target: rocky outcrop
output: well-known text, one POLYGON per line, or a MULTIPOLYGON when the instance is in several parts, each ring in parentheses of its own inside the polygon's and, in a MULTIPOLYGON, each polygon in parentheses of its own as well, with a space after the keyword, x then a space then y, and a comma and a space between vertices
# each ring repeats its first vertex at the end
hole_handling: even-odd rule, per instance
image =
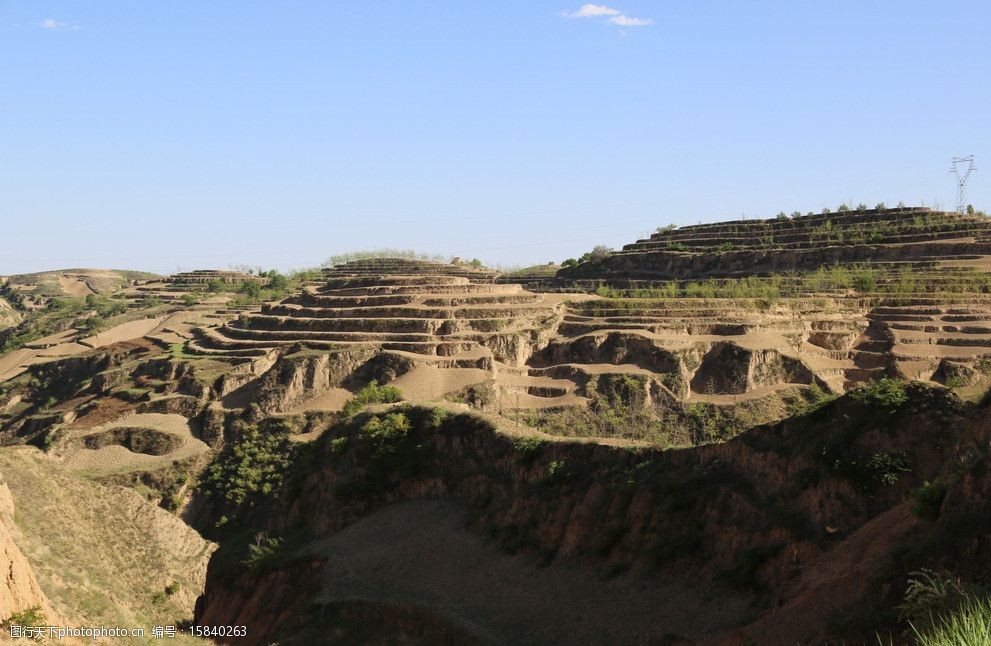
POLYGON ((716 343, 703 357, 700 365, 692 377, 691 384, 692 391, 709 394, 741 394, 762 386, 786 384, 822 384, 808 367, 798 359, 784 355, 775 350, 750 350, 728 342, 716 343))
POLYGON ((334 387, 340 387, 347 378, 368 362, 375 353, 375 348, 359 347, 335 352, 303 352, 282 356, 259 380, 254 401, 263 413, 270 414, 287 410, 307 395, 334 387))
POLYGON ((535 367, 544 367, 558 364, 575 363, 589 364, 602 363, 615 365, 624 364, 632 364, 650 371, 661 373, 678 372, 681 365, 677 355, 649 338, 635 333, 612 332, 605 334, 586 335, 573 339, 553 341, 533 357, 529 363, 535 367))

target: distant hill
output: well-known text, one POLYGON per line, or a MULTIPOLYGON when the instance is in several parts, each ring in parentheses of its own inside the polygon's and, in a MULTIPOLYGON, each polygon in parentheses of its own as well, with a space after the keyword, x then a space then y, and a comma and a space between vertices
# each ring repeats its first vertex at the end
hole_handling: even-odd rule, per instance
POLYGON ((9 283, 9 287, 22 295, 37 298, 75 296, 83 296, 93 293, 105 294, 115 292, 137 280, 148 280, 160 277, 156 274, 145 272, 126 270, 71 268, 58 270, 7 276, 0 276, 0 284, 9 283))

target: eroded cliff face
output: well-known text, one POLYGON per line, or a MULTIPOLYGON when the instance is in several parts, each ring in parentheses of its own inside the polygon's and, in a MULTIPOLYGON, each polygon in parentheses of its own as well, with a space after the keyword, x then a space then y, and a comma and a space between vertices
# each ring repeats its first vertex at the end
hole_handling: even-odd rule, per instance
POLYGON ((2 339, 2 333, 7 329, 15 327, 21 320, 21 316, 18 311, 13 308, 7 301, 0 297, 0 339, 2 339))
MULTIPOLYGON (((464 415, 443 416, 429 409, 406 409, 413 428, 387 446, 361 430, 367 416, 329 432, 312 447, 305 472, 295 473, 287 491, 254 528, 267 536, 282 537, 298 551, 287 551, 275 569, 317 566, 301 547, 334 535, 374 511, 404 500, 451 498, 465 501, 470 509, 469 524, 477 533, 495 538, 504 550, 549 562, 602 565, 648 577, 666 574, 687 577, 716 591, 722 589, 748 595, 762 608, 786 603, 799 592, 789 585, 817 568, 875 518, 898 505, 912 488, 937 477, 962 442, 964 422, 960 407, 947 393, 912 387, 910 403, 896 411, 875 410, 847 397, 819 414, 752 430, 729 442, 679 451, 625 450, 599 445, 564 442, 518 442, 479 419, 464 415)), ((290 594, 278 585, 279 573, 253 574, 237 566, 239 545, 227 542, 212 562, 197 617, 221 623, 245 621, 244 608, 256 603, 259 586, 266 588, 265 626, 298 620, 299 599, 313 593, 290 594)), ((853 596, 832 595, 833 610, 866 601, 881 605, 879 584, 852 589, 853 596)), ((783 631, 791 641, 810 639, 828 627, 796 621, 783 631)), ((875 582, 877 562, 866 563, 863 576, 875 582)), ((914 526, 908 522, 895 531, 899 537, 914 526)))
POLYGON ((375 353, 374 349, 356 348, 331 353, 323 352, 302 352, 282 356, 263 374, 255 388, 253 399, 263 413, 270 414, 284 411, 308 395, 334 387, 339 387, 360 368, 368 363, 375 353))
POLYGON ((0 622, 5 621, 14 613, 37 608, 48 623, 57 623, 58 618, 40 587, 31 566, 15 542, 12 534, 15 509, 13 498, 7 485, 0 473, 0 573, 3 577, 0 581, 0 622))

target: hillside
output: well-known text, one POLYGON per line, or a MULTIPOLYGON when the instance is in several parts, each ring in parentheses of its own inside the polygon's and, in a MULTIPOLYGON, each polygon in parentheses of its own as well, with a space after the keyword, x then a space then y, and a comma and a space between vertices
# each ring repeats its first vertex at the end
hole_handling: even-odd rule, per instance
POLYGON ((334 266, 287 276, 203 269, 161 278, 114 272, 104 285, 90 269, 55 272, 5 282, 9 327, 0 329, 0 472, 11 494, 0 533, 0 557, 16 575, 4 613, 18 617, 35 606, 68 622, 195 621, 249 626, 248 643, 310 643, 327 633, 342 643, 860 643, 884 635, 911 642, 909 622, 952 611, 991 576, 986 517, 988 449, 987 394, 991 388, 991 245, 985 217, 898 207, 665 229, 612 253, 504 274, 467 262, 357 256, 334 266), (923 567, 941 585, 941 596, 915 599, 923 567), (46 538, 43 519, 65 513, 66 528, 46 538), (127 531, 113 531, 98 518, 128 518, 127 531))
POLYGON ((654 280, 692 280, 741 276, 763 276, 791 271, 809 271, 834 264, 852 264, 867 261, 885 273, 903 268, 918 269, 984 267, 986 258, 991 252, 991 219, 984 215, 934 211, 924 207, 895 207, 838 211, 761 220, 741 220, 677 227, 664 227, 647 239, 639 240, 608 256, 560 270, 559 277, 567 279, 654 280))
POLYGON ((6 283, 11 291, 22 296, 32 298, 85 296, 92 293, 103 294, 115 292, 137 281, 159 278, 156 274, 145 272, 125 270, 83 269, 78 268, 7 276, 0 276, 0 284, 6 283))

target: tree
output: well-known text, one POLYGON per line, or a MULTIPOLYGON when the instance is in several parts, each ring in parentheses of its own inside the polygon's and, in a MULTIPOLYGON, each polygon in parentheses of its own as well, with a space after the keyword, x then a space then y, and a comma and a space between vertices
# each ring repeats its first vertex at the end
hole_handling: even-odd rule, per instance
POLYGON ((565 260, 561 263, 562 268, 563 267, 570 267, 574 266, 578 264, 578 260, 574 258, 569 258, 565 260))
POLYGON ((268 289, 277 290, 283 290, 287 288, 289 284, 289 279, 285 276, 280 274, 274 270, 268 273, 269 281, 266 286, 268 289))
POLYGON ((259 298, 261 295, 261 285, 255 281, 245 281, 240 287, 238 291, 250 298, 259 298))
POLYGON ((594 247, 592 251, 586 253, 580 258, 579 262, 599 262, 610 256, 614 251, 613 249, 604 245, 598 245, 594 247))

